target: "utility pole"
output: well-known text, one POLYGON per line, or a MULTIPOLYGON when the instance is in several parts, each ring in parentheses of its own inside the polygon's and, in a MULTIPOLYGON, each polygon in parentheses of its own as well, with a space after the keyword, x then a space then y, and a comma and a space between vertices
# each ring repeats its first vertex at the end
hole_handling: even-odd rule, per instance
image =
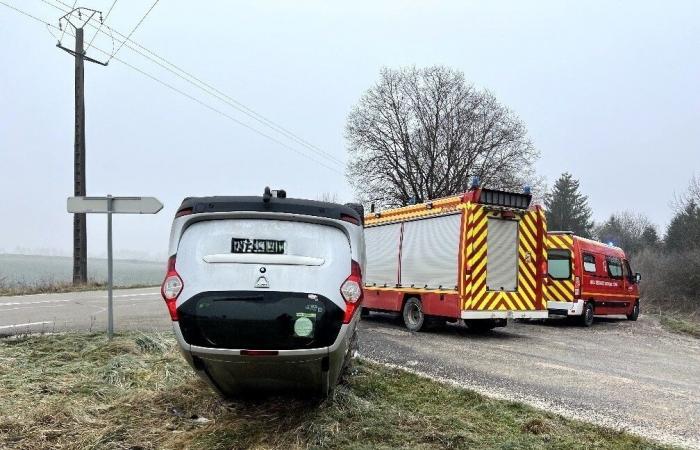
MULTIPOLYGON (((85 132, 84 68, 84 60, 106 66, 107 62, 102 62, 86 56, 84 48, 84 26, 98 13, 102 24, 102 14, 98 11, 80 7, 74 9, 59 19, 59 26, 63 32, 56 46, 73 55, 75 60, 75 119, 74 142, 74 196, 86 196, 86 155, 85 132), (69 26, 74 30, 75 42, 75 51, 71 50, 63 46, 60 42, 69 26)), ((73 285, 87 283, 87 244, 86 213, 75 213, 73 223, 73 285)))
MULTIPOLYGON (((74 196, 86 196, 85 157, 85 123, 84 84, 83 39, 84 31, 82 27, 76 29, 75 46, 75 124, 74 147, 74 196)), ((83 284, 87 282, 87 255, 86 214, 74 214, 73 239, 73 284, 83 284)))

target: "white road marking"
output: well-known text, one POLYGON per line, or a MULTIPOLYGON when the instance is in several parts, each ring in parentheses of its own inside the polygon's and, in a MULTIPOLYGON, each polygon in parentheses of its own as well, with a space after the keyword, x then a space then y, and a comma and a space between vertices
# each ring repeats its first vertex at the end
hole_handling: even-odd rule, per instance
POLYGON ((0 329, 14 328, 18 327, 22 327, 36 325, 49 324, 53 322, 48 321, 44 321, 42 322, 34 322, 18 324, 2 326, 0 326, 0 329))
MULTIPOLYGON (((22 301, 16 302, 0 303, 0 307, 11 306, 19 306, 39 304, 49 303, 76 302, 82 301, 99 300, 106 300, 107 298, 106 293, 104 296, 96 297, 89 297, 81 298, 79 297, 67 299, 44 300, 38 301, 28 301, 26 302, 22 301)), ((160 296, 160 293, 143 293, 139 294, 128 294, 114 295, 113 298, 128 298, 140 296, 160 296)))

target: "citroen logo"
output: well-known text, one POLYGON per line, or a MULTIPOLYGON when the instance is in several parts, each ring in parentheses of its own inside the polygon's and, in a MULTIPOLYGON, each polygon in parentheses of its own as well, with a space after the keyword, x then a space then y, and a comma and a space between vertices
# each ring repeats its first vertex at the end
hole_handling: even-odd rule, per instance
POLYGON ((269 283, 266 277, 264 276, 260 276, 257 280, 255 284, 255 288, 269 288, 269 283))

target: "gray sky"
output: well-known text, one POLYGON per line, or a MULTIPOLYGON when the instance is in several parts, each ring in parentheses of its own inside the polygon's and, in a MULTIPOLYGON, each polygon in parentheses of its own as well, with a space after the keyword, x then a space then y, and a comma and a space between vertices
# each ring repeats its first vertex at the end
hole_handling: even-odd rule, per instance
MULTIPOLYGON (((377 78, 381 66, 444 64, 461 70, 476 86, 489 89, 523 119, 541 156, 536 169, 551 182, 564 170, 579 177, 598 221, 623 208, 644 213, 662 228, 670 220, 672 195, 683 191, 694 172, 700 173, 700 1, 652 2, 622 1, 576 2, 357 1, 349 2, 306 1, 202 2, 162 0, 131 38, 339 159, 345 160, 344 123, 350 108, 377 78)), ((291 196, 315 198, 322 192, 332 192, 348 202, 353 196, 343 175, 327 169, 166 88, 114 60, 107 68, 86 63, 87 155, 88 195, 155 195, 167 205, 158 216, 122 216, 115 218, 116 255, 164 258, 173 211, 184 196, 224 194, 260 194, 265 185, 286 188, 291 196)), ((73 59, 57 48, 46 27, 0 5, 0 39, 4 44, 0 59, 0 192, 3 200, 0 227, 0 251, 71 253, 72 218, 65 211, 65 198, 72 194, 73 108, 73 59)), ((117 56, 261 131, 265 128, 124 47, 117 56)), ((120 0, 107 23, 126 35, 153 2, 120 0)), ((105 254, 105 217, 96 215, 88 220, 89 251, 92 256, 105 254)), ((3 0, 55 24, 61 13, 38 0, 3 0)), ((107 11, 112 0, 86 0, 78 4, 107 11)), ((100 36, 94 44, 110 52, 111 40, 100 36)))

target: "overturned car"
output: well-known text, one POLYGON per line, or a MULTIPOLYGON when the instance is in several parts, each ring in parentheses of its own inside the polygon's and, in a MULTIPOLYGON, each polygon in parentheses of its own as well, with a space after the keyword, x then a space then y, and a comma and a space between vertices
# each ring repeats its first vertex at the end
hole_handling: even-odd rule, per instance
POLYGON ((271 191, 267 187, 263 196, 227 196, 186 198, 178 209, 171 229, 168 268, 162 287, 162 294, 170 314, 176 338, 187 362, 224 397, 252 390, 305 390, 324 396, 333 389, 356 347, 357 326, 363 293, 362 275, 365 263, 362 211, 358 204, 346 206, 333 203, 287 198, 284 191, 271 191))

